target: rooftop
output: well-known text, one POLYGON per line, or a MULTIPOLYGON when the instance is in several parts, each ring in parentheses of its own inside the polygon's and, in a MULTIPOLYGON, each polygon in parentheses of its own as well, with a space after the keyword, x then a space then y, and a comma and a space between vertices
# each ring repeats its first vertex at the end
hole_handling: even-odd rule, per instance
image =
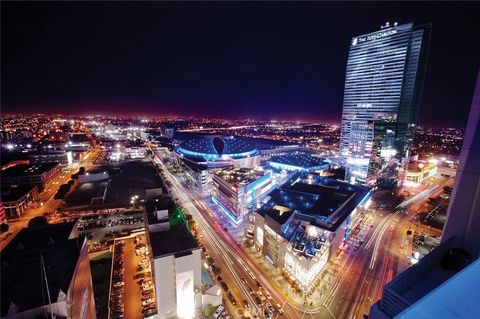
POLYGON ((34 188, 37 186, 29 185, 20 185, 14 187, 2 188, 1 193, 1 200, 4 202, 9 202, 16 201, 23 197, 24 196, 34 188))
POLYGON ((1 290, 2 294, 1 303, 1 317, 6 316, 12 303, 17 306, 19 312, 39 307, 48 303, 43 290, 45 286, 41 274, 41 253, 43 255, 50 291, 53 300, 57 300, 60 290, 67 293, 78 260, 83 238, 68 239, 75 223, 62 223, 22 229, 17 235, 1 252, 2 257, 1 264, 1 290))
POLYGON ((208 158, 216 158, 223 155, 238 156, 246 156, 255 154, 257 151, 255 147, 250 143, 241 138, 212 136, 192 139, 181 143, 177 151, 181 154, 189 156, 205 156, 208 158))
POLYGON ((213 173, 233 186, 239 187, 247 185, 257 180, 265 175, 265 172, 247 168, 231 167, 233 168, 218 170, 213 173))
POLYGON ((2 177, 10 177, 25 176, 40 175, 52 169, 58 165, 58 163, 45 163, 41 164, 21 164, 14 166, 8 168, 1 173, 2 177))
POLYGON ((294 168, 312 169, 324 167, 327 168, 330 163, 327 159, 314 156, 307 154, 286 154, 288 155, 273 156, 269 161, 270 164, 280 164, 294 168))
POLYGON ((171 224, 170 230, 149 233, 150 241, 152 248, 152 253, 154 258, 158 258, 170 255, 180 256, 191 252, 192 250, 199 249, 198 244, 184 223, 180 223, 175 225, 171 224))
POLYGON ((456 317, 459 318, 468 318, 473 314, 479 312, 478 298, 478 294, 472 292, 477 291, 480 284, 480 260, 477 260, 465 269, 461 271, 433 290, 423 298, 400 314, 397 318, 430 318, 447 319, 456 317))
POLYGON ((167 220, 173 213, 175 209, 175 202, 170 198, 157 198, 151 201, 145 202, 145 208, 148 224, 149 225, 155 224, 161 222, 157 216, 155 216, 155 212, 159 211, 168 210, 168 216, 165 216, 167 220))
POLYGON ((380 307, 389 312, 389 315, 395 316, 404 309, 417 302, 422 303, 426 296, 445 285, 474 260, 465 252, 452 246, 453 241, 450 239, 444 242, 414 265, 404 271, 390 282, 384 286, 383 296, 380 302, 380 307), (393 298, 399 301, 398 305, 393 310, 385 300, 390 300, 393 298))
POLYGON ((410 161, 409 163, 408 161, 408 166, 407 170, 410 172, 421 172, 426 168, 430 168, 430 169, 436 166, 436 164, 427 162, 425 161, 410 161))
POLYGON ((283 224, 288 221, 289 215, 294 214, 296 219, 302 219, 311 223, 311 224, 330 231, 335 231, 340 224, 349 216, 352 211, 368 197, 369 193, 369 189, 365 187, 354 185, 320 176, 312 174, 305 174, 297 173, 279 188, 269 194, 270 198, 267 203, 258 210, 259 214, 263 215, 267 214, 279 223, 283 224), (279 207, 285 207, 290 209, 290 211, 284 212, 276 212, 279 207))

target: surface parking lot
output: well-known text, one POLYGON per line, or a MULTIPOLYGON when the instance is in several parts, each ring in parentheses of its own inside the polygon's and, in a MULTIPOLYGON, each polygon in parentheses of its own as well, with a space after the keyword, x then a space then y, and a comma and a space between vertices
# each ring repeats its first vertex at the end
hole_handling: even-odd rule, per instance
POLYGON ((157 313, 155 300, 156 300, 150 263, 150 254, 144 232, 139 234, 116 240, 114 245, 115 249, 114 253, 110 305, 110 310, 111 318, 139 318, 151 316, 157 313))

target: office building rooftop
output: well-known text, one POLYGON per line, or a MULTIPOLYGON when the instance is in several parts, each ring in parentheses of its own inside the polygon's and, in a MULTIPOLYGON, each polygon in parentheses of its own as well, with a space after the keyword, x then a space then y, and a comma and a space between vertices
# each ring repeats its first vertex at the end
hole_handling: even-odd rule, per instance
POLYGON ((224 180, 234 187, 241 187, 250 184, 265 175, 265 172, 247 168, 239 168, 231 167, 233 168, 218 170, 213 173, 220 178, 224 180))
POLYGON ((59 164, 57 163, 46 163, 42 164, 31 164, 33 165, 25 164, 21 164, 7 168, 7 169, 2 171, 2 176, 5 177, 27 176, 36 175, 40 175, 50 170, 59 164))
POLYGON ((149 233, 153 257, 158 258, 170 255, 174 255, 177 257, 191 253, 192 250, 201 249, 184 223, 180 223, 178 224, 172 224, 169 230, 157 232, 149 233))
POLYGON ((370 193, 368 188, 350 184, 311 174, 303 174, 297 173, 283 185, 269 194, 270 198, 267 203, 257 211, 263 215, 267 214, 281 224, 286 222, 291 214, 296 214, 296 218, 308 219, 314 225, 327 230, 334 231, 350 214, 355 208, 366 200, 370 193))
POLYGON ((6 187, 1 189, 1 199, 4 203, 5 202, 17 201, 28 193, 34 188, 37 186, 27 185, 20 185, 18 186, 6 187))

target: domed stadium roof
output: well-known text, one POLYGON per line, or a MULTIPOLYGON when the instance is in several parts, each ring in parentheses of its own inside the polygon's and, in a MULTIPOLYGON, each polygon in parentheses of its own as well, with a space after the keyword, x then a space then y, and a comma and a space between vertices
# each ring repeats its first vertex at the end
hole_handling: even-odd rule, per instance
POLYGON ((182 143, 177 149, 177 153, 190 157, 202 157, 207 160, 233 158, 235 159, 253 156, 258 154, 257 149, 250 143, 240 138, 228 137, 217 137, 195 138, 182 143))

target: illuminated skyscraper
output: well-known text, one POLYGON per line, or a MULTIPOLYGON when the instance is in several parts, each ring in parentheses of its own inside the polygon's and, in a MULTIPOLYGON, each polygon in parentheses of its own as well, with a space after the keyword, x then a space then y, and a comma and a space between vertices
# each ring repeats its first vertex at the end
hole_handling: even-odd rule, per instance
POLYGON ((412 143, 425 72, 431 25, 415 26, 411 23, 390 25, 387 23, 381 30, 368 34, 354 37, 351 43, 346 72, 340 146, 340 153, 346 160, 346 179, 349 183, 373 186, 394 187, 398 184, 398 175, 402 161, 408 157, 412 143))
POLYGON ((457 173, 448 211, 441 244, 414 265, 408 268, 384 286, 381 300, 372 305, 369 315, 369 319, 408 318, 422 319, 427 318, 472 318, 477 317, 480 310, 478 285, 480 285, 480 237, 479 233, 480 225, 480 86, 480 71, 477 77, 476 87, 468 120, 457 173))

